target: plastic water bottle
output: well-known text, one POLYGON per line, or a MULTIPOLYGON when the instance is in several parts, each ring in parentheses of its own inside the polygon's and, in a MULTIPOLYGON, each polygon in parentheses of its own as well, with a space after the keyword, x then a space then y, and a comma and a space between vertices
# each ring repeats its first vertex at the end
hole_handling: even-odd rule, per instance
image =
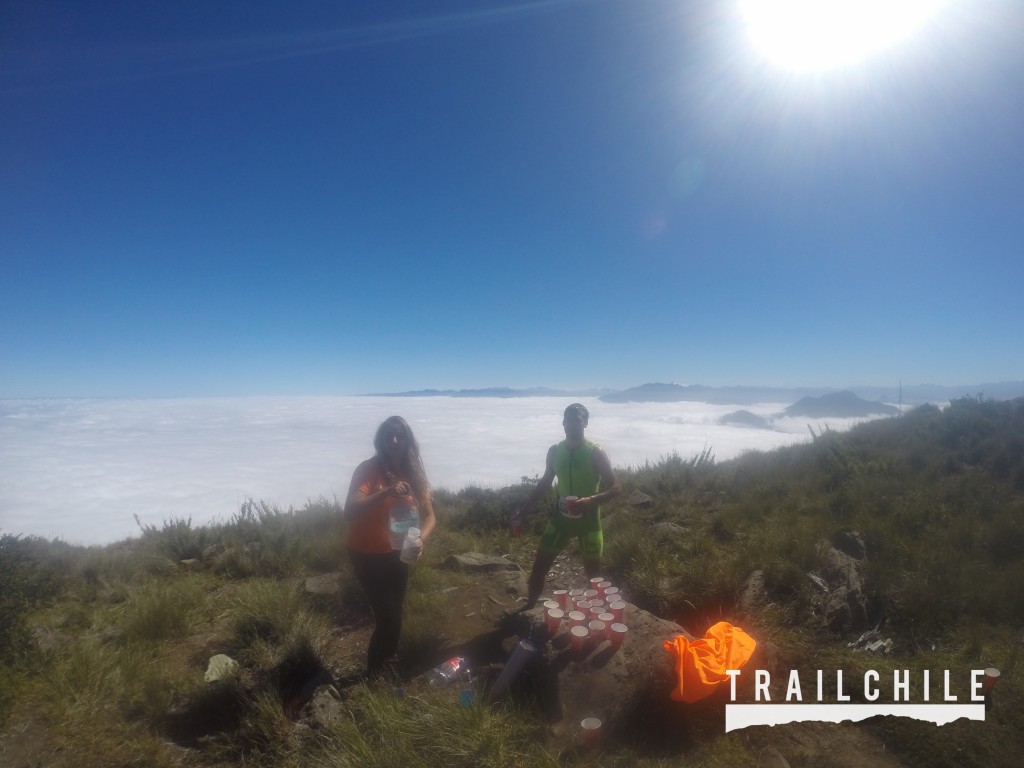
POLYGON ((421 531, 418 527, 410 527, 407 532, 401 551, 400 558, 404 563, 413 563, 418 559, 417 550, 421 543, 420 539, 421 531))
POLYGON ((439 686, 447 685, 460 678, 468 679, 470 674, 467 660, 463 657, 454 657, 447 660, 427 673, 427 679, 429 684, 439 686))
POLYGON ((392 550, 402 550, 409 529, 418 525, 419 521, 418 510, 415 502, 411 496, 394 498, 389 510, 389 523, 391 546, 392 550))

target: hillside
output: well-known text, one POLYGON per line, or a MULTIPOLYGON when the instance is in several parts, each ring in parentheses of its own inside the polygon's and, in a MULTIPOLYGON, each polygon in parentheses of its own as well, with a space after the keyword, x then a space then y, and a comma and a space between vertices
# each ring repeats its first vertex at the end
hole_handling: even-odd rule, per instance
MULTIPOLYGON (((869 669, 955 674, 977 667, 1000 667, 1002 680, 987 703, 985 722, 959 721, 941 728, 904 718, 873 718, 858 724, 757 727, 724 734, 721 696, 684 706, 659 697, 623 714, 630 727, 609 735, 598 752, 580 751, 525 694, 503 707, 467 707, 417 687, 417 679, 480 611, 451 603, 452 590, 470 589, 469 580, 441 567, 449 555, 470 550, 500 554, 528 569, 544 520, 538 514, 519 540, 505 534, 506 517, 529 490, 530 481, 498 490, 471 488, 436 494, 440 528, 409 587, 399 677, 385 686, 355 681, 368 633, 368 609, 343 557, 344 526, 338 504, 322 500, 295 511, 249 501, 229 523, 205 529, 177 519, 110 547, 85 549, 36 539, 0 536, 0 763, 15 768, 42 766, 429 766, 755 766, 777 752, 792 766, 1012 766, 1024 748, 1024 701, 1019 688, 1024 596, 1024 402, 960 398, 944 409, 926 406, 841 433, 824 430, 807 444, 716 463, 711 451, 620 471, 625 493, 606 510, 606 571, 636 606, 701 635, 712 623, 726 619, 755 636, 772 671, 840 669, 856 681, 869 669), (291 709, 295 674, 327 669, 339 688, 342 718, 312 727, 291 709), (210 657, 223 652, 239 661, 238 676, 225 684, 206 684, 202 676, 210 657), (307 578, 337 572, 340 593, 329 599, 302 591, 307 578), (856 641, 875 630, 879 651, 856 641), (834 578, 837 563, 846 569, 842 589, 834 578)), ((555 579, 577 579, 579 557, 571 549, 555 579)))

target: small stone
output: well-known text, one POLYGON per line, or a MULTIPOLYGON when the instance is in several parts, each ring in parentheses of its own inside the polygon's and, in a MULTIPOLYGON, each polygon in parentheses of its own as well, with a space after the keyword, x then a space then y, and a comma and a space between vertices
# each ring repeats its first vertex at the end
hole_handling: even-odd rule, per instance
POLYGON ((208 668, 205 674, 204 678, 207 683, 216 682, 227 680, 237 676, 240 669, 239 664, 234 660, 228 656, 223 654, 219 654, 212 657, 209 661, 208 668))

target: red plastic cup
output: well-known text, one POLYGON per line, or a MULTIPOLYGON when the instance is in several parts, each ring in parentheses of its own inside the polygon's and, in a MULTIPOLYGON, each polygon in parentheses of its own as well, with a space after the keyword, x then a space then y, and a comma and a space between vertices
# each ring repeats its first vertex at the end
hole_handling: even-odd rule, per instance
POLYGON ((984 677, 982 678, 981 693, 988 693, 995 687, 999 680, 1000 672, 997 668, 989 667, 984 670, 984 677))
POLYGON ((609 612, 613 614, 617 622, 621 622, 624 616, 625 608, 625 603, 620 601, 611 603, 607 607, 609 612))
POLYGON ((594 619, 589 622, 588 629, 591 637, 599 644, 607 637, 607 625, 601 620, 594 619))
POLYGON ((598 576, 590 579, 589 584, 591 589, 599 589, 598 585, 606 579, 602 576, 598 576))
POLYGON ((566 616, 571 627, 579 626, 583 625, 586 619, 586 614, 580 611, 571 611, 566 616))
POLYGON ((571 648, 573 652, 577 652, 582 651, 589 635, 589 631, 587 627, 582 625, 572 626, 570 631, 571 635, 571 648))
POLYGON ((598 615, 597 619, 603 622, 608 626, 615 622, 615 618, 613 614, 606 612, 598 615))
POLYGON ((577 589, 570 589, 568 594, 569 596, 569 600, 573 601, 577 599, 583 599, 583 589, 575 588, 577 589))
POLYGON ((589 717, 583 719, 580 724, 584 745, 589 748, 595 748, 600 745, 601 735, 601 720, 595 717, 589 717))
POLYGON ((583 594, 584 599, 589 600, 593 600, 598 598, 600 593, 595 589, 586 589, 583 594))
POLYGON ((619 587, 609 586, 603 589, 603 593, 604 599, 608 602, 613 602, 618 599, 621 599, 619 587))
POLYGON ((560 608, 564 611, 567 609, 568 601, 568 590, 555 590, 553 593, 554 598, 558 603, 560 608))
POLYGON ((544 601, 543 606, 546 610, 554 608, 561 608, 560 604, 554 599, 544 601))
POLYGON ((606 580, 606 581, 599 582, 595 588, 602 594, 602 596, 606 594, 608 589, 612 587, 612 583, 606 580))
POLYGON ((558 632, 565 614, 560 608, 552 608, 547 610, 545 616, 547 629, 551 637, 555 636, 558 632))
POLYGON ((612 623, 609 628, 609 637, 612 647, 617 650, 621 648, 623 642, 628 631, 628 627, 624 624, 620 623, 612 623))

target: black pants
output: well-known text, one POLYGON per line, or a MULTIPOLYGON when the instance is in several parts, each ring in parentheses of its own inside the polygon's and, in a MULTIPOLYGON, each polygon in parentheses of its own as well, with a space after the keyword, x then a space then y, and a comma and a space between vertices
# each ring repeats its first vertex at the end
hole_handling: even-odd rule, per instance
POLYGON ((409 566, 400 560, 399 551, 383 554, 366 554, 349 550, 355 575, 365 592, 375 617, 375 627, 370 640, 367 655, 367 672, 372 675, 381 671, 385 661, 396 655, 401 632, 403 606, 409 575, 409 566))

